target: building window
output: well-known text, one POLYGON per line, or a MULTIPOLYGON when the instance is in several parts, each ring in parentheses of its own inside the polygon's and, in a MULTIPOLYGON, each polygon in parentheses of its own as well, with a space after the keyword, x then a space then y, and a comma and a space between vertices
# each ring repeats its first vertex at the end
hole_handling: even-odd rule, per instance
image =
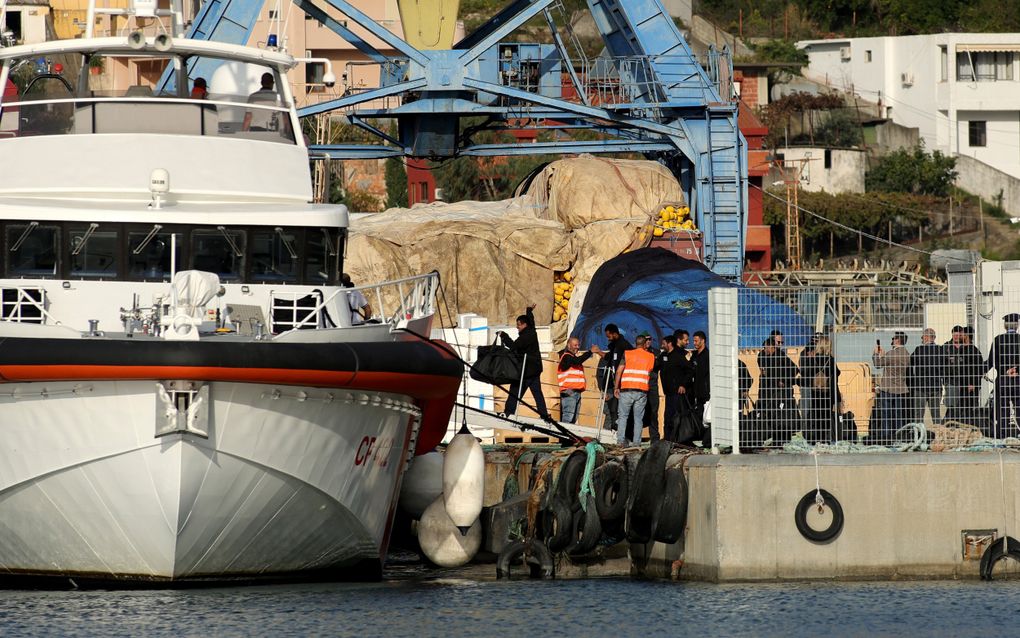
POLYGON ((832 149, 824 149, 824 168, 828 170, 832 168, 832 149))
POLYGON ((947 46, 940 46, 940 81, 947 82, 949 78, 948 57, 948 50, 947 46))
POLYGON ((986 131, 986 121, 971 121, 968 123, 969 141, 969 147, 985 147, 987 142, 986 131))
POLYGON ((325 64, 321 62, 305 62, 305 75, 306 93, 315 92, 323 92, 325 89, 323 82, 325 71, 325 64))
POLYGON ((279 13, 275 10, 269 10, 268 13, 268 19, 271 20, 276 20, 279 13))
POLYGON ((1014 53, 1007 51, 984 51, 980 52, 964 51, 957 53, 957 80, 966 82, 985 81, 1010 81, 1014 79, 1013 67, 1014 53))
POLYGON ((422 180, 419 184, 419 191, 418 202, 429 203, 428 182, 422 180))
POLYGON ((868 63, 872 62, 872 51, 870 50, 866 50, 865 53, 865 62, 868 63))

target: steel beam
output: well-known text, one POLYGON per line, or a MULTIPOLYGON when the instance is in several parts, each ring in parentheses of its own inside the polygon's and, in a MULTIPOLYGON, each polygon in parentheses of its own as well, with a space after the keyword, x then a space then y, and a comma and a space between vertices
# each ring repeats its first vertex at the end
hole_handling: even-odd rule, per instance
POLYGON ((537 0, 533 3, 499 26, 494 28, 483 38, 476 43, 469 49, 459 56, 461 62, 465 65, 475 60, 529 20, 534 17, 555 0, 537 0))
POLYGON ((425 79, 418 79, 347 96, 298 109, 298 117, 306 117, 332 110, 339 109, 409 91, 415 90, 424 87, 427 83, 425 79))
POLYGON ((315 157, 314 154, 328 154, 329 159, 379 159, 393 157, 400 157, 404 155, 402 149, 378 145, 366 145, 354 144, 342 145, 313 145, 309 146, 310 159, 327 159, 323 157, 315 157))
POLYGON ((341 23, 330 16, 322 9, 309 0, 294 0, 295 4, 307 14, 327 27, 371 59, 382 64, 389 62, 389 58, 381 53, 356 34, 341 23))
POLYGON ((665 141, 602 140, 586 142, 541 142, 522 144, 488 144, 468 146, 459 150, 459 155, 480 156, 520 156, 550 154, 613 153, 641 153, 674 151, 675 147, 671 142, 665 141))
POLYGON ((429 59, 427 55, 412 46, 353 6, 346 0, 323 0, 346 15, 370 33, 421 66, 427 65, 429 59))

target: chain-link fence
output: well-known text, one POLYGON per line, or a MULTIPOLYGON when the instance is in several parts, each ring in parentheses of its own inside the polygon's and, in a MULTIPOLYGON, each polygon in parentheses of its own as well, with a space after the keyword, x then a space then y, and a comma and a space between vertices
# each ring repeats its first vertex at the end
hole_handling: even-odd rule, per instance
POLYGON ((925 435, 925 447, 937 441, 954 448, 988 437, 1016 436, 1016 404, 1020 404, 1020 336, 1003 337, 993 347, 994 325, 1005 331, 1002 318, 1020 307, 1020 289, 999 285, 998 292, 987 292, 972 280, 970 289, 955 295, 929 286, 721 289, 713 291, 710 343, 719 345, 713 356, 713 429, 717 442, 744 449, 782 447, 798 434, 809 443, 853 442, 874 445, 893 445, 925 435), (714 403, 728 392, 739 397, 736 411, 714 403), (923 423, 924 431, 908 424, 923 423))

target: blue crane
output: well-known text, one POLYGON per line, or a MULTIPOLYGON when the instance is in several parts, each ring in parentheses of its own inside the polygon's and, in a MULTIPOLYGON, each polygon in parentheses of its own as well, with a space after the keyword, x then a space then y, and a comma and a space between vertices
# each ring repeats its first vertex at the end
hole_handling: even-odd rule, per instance
MULTIPOLYGON (((586 0, 606 48, 600 56, 588 60, 572 38, 559 0, 515 0, 450 49, 419 50, 364 14, 347 0, 293 0, 297 6, 380 65, 379 87, 345 94, 300 110, 304 117, 341 109, 353 124, 377 137, 379 143, 312 146, 311 150, 337 158, 415 157, 432 158, 559 153, 639 153, 670 168, 686 191, 697 226, 704 234, 704 262, 716 273, 734 280, 741 276, 747 212, 747 145, 739 129, 736 103, 729 98, 728 78, 733 76, 728 56, 713 51, 703 67, 659 0, 586 0), (479 132, 511 129, 589 129, 601 134, 594 140, 563 140, 525 144, 513 142, 476 143, 479 132), (529 44, 509 40, 512 33, 534 18, 545 18, 553 44, 529 44), (394 53, 382 53, 351 30, 349 24, 358 24, 394 53), (370 108, 373 101, 396 96, 401 98, 393 108, 370 108), (399 123, 395 137, 372 122, 385 119, 399 123), (329 15, 322 5, 327 4, 348 18, 343 22, 329 15), (567 73, 574 90, 565 96, 563 74, 567 73)), ((264 0, 211 0, 203 5, 188 36, 244 44, 264 0)), ((165 75, 160 88, 173 84, 172 75, 165 75)), ((199 68, 207 77, 212 70, 199 68)))

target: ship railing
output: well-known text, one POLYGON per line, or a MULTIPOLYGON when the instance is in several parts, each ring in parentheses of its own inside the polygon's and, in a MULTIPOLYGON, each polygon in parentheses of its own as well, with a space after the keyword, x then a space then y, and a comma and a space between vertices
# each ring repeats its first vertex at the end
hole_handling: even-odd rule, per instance
POLYGON ((63 324, 45 309, 46 293, 44 289, 36 287, 3 287, 0 291, 0 317, 5 321, 20 323, 26 323, 43 324, 48 322, 55 326, 63 324))
POLYGON ((307 314, 291 328, 297 330, 318 325, 325 309, 336 308, 340 311, 335 319, 340 328, 353 326, 349 313, 351 309, 350 294, 357 291, 363 295, 372 307, 373 315, 367 322, 379 324, 385 323, 394 328, 403 328, 410 322, 432 316, 435 311, 435 299, 440 281, 439 273, 434 271, 426 274, 403 278, 370 285, 343 288, 322 299, 316 307, 308 309, 307 314))

